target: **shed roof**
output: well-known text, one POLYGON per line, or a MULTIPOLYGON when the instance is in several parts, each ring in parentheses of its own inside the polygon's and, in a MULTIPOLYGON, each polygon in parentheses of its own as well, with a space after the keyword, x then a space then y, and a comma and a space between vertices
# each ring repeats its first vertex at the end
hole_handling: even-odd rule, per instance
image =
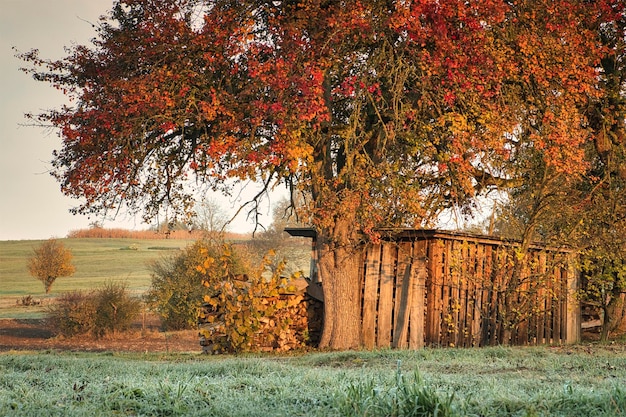
POLYGON ((317 237, 317 233, 315 229, 310 227, 299 228, 297 227, 287 227, 283 230, 294 237, 304 237, 315 238, 317 237))
MULTIPOLYGON (((437 239, 471 240, 489 245, 518 244, 521 242, 510 239, 504 239, 500 237, 484 235, 466 232, 436 229, 404 228, 381 228, 376 230, 382 233, 381 240, 404 240, 427 239, 437 239)), ((297 237, 306 237, 316 239, 317 233, 315 229, 311 227, 292 227, 283 229, 292 236, 297 237)), ((570 252, 573 250, 566 248, 557 248, 549 247, 539 242, 535 242, 531 247, 566 252, 570 252)))

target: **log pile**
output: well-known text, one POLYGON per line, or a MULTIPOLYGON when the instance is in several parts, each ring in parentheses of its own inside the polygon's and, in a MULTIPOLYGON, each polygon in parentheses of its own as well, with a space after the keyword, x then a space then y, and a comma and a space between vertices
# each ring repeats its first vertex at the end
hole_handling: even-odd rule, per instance
MULTIPOLYGON (((323 312, 323 303, 307 294, 305 285, 297 285, 297 290, 290 293, 283 293, 277 296, 264 297, 260 304, 270 307, 280 304, 281 308, 268 308, 264 311, 269 312, 258 319, 258 329, 253 333, 250 350, 255 351, 273 351, 282 352, 317 345, 321 333, 323 312)), ((204 303, 199 318, 200 342, 204 353, 213 354, 226 352, 225 346, 229 346, 228 333, 225 322, 225 313, 222 308, 213 306, 209 303, 204 303)))
POLYGON ((324 306, 323 302, 316 298, 306 293, 303 302, 305 303, 308 323, 308 340, 307 345, 313 347, 317 347, 321 338, 322 328, 323 328, 324 306))

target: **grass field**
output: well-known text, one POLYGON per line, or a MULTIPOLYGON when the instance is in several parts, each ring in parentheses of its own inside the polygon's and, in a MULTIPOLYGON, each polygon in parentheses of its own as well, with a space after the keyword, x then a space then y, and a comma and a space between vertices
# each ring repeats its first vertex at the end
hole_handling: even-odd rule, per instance
POLYGON ((133 355, 58 353, 0 353, 0 415, 23 416, 82 416, 137 415, 233 416, 410 416, 433 415, 436 406, 440 416, 618 416, 626 414, 626 358, 623 347, 577 347, 567 348, 534 347, 530 348, 428 349, 409 351, 311 353, 299 356, 261 356, 133 355))
POLYGON ((39 245, 42 241, 0 241, 0 318, 31 318, 41 316, 43 310, 39 307, 16 307, 16 302, 24 296, 31 295, 36 299, 46 300, 68 291, 89 289, 98 287, 109 280, 126 282, 131 291, 139 293, 145 291, 150 286, 150 271, 146 263, 186 246, 193 241, 177 240, 96 239, 59 239, 63 244, 72 251, 76 273, 70 277, 59 277, 53 285, 50 294, 45 294, 43 284, 31 276, 27 269, 27 260, 32 254, 32 250, 39 245))
MULTIPOLYGON (((53 285, 50 294, 45 294, 43 284, 31 276, 27 269, 27 262, 33 251, 42 241, 0 241, 0 318, 41 318, 45 310, 41 307, 24 307, 15 305, 22 297, 31 295, 38 300, 46 301, 68 291, 91 289, 98 287, 110 280, 127 283, 129 289, 138 294, 142 293, 150 286, 151 278, 148 266, 149 262, 184 248, 194 240, 169 239, 151 240, 136 239, 72 238, 70 239, 59 239, 73 254, 76 273, 70 277, 59 277, 53 285)), ((306 258, 302 265, 308 266, 309 249, 299 246, 297 250, 306 258)))

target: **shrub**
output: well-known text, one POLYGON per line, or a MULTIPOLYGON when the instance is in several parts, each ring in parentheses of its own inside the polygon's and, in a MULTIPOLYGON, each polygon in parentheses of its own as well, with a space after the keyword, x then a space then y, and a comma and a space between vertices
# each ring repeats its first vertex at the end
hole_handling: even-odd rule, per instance
MULTIPOLYGON (((242 276, 234 274, 227 274, 218 281, 211 278, 210 273, 212 265, 218 263, 226 266, 231 260, 227 252, 219 259, 207 258, 199 268, 208 277, 203 283, 206 292, 204 307, 199 317, 202 342, 206 352, 216 353, 221 352, 242 352, 269 349, 282 351, 306 347, 307 335, 306 309, 301 305, 305 294, 299 293, 292 280, 281 276, 285 266, 283 261, 275 269, 271 266, 273 254, 271 252, 256 270, 251 270, 250 275, 242 276)), ((297 278, 299 274, 294 274, 291 278, 297 278)))
POLYGON ((155 261, 150 266, 152 278, 151 286, 146 295, 146 302, 161 318, 163 326, 167 329, 174 330, 196 328, 198 312, 203 300, 205 289, 202 285, 204 281, 217 282, 230 273, 239 274, 245 274, 246 268, 237 250, 231 245, 218 241, 204 239, 196 242, 179 253, 169 255, 155 261), (213 262, 207 272, 199 270, 198 265, 204 265, 208 258, 213 260, 222 258, 226 253, 230 262, 213 262))
POLYGON ((140 300, 130 295, 125 284, 112 282, 108 282, 104 286, 93 293, 93 302, 96 306, 97 312, 95 319, 94 334, 101 336, 109 332, 114 333, 120 331, 124 331, 129 329, 133 321, 138 315, 141 310, 142 305, 140 300))
POLYGON ((92 293, 87 293, 80 291, 74 291, 61 295, 57 301, 48 308, 48 321, 50 326, 54 332, 65 337, 69 337, 81 334, 85 334, 93 330, 96 320, 96 307, 94 302, 92 293))
POLYGON ((129 295, 127 288, 124 284, 109 282, 99 289, 89 292, 75 291, 63 294, 56 303, 52 304, 48 310, 48 321, 53 331, 58 334, 67 337, 90 333, 96 336, 102 336, 110 332, 123 331, 129 329, 132 322, 137 316, 141 309, 141 301, 129 295))
POLYGON ((26 295, 28 296, 20 297, 22 298, 15 303, 18 305, 28 307, 28 306, 32 306, 41 305, 41 300, 39 300, 35 299, 32 295, 26 295))

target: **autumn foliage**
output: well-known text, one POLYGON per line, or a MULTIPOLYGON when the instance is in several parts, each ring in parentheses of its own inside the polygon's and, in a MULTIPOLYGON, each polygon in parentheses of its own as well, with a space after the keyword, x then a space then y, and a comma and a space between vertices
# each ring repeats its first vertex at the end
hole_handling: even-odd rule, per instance
POLYGON ((304 287, 296 285, 295 281, 302 278, 297 274, 290 277, 281 276, 285 266, 284 261, 276 268, 270 268, 273 254, 269 254, 258 267, 249 269, 246 274, 238 273, 239 267, 236 252, 232 246, 222 245, 219 247, 211 246, 200 248, 204 255, 202 260, 196 267, 197 273, 203 277, 202 284, 205 293, 198 317, 203 348, 206 353, 239 352, 266 350, 286 351, 307 346, 308 335, 307 304, 303 302, 305 297, 304 287))
MULTIPOLYGON (((537 159, 554 172, 575 178, 587 170, 584 149, 596 136, 585 115, 589 104, 601 96, 600 61, 609 51, 600 36, 603 27, 623 15, 622 0, 607 0, 437 1, 341 1, 119 0, 98 25, 93 45, 72 47, 65 58, 54 62, 40 57, 36 50, 19 55, 32 66, 26 71, 68 94, 70 105, 32 117, 58 128, 64 144, 54 155, 53 168, 64 193, 82 200, 75 213, 109 212, 125 205, 151 219, 164 209, 185 218, 197 194, 207 188, 232 193, 231 179, 259 181, 268 190, 279 183, 310 196, 305 209, 318 234, 319 269, 326 295, 323 346, 346 348, 359 346, 357 260, 362 241, 379 238, 379 227, 417 227, 433 223, 444 209, 454 207, 471 211, 477 196, 523 183, 537 159)), ((262 192, 250 203, 254 213, 262 192)))
POLYGON ((56 279, 60 277, 70 276, 75 273, 75 268, 71 261, 73 257, 71 251, 65 248, 63 244, 55 239, 49 239, 33 250, 33 254, 28 263, 28 269, 31 275, 42 282, 45 288, 45 292, 49 293, 52 286, 56 279))
MULTIPOLYGON (((79 229, 70 231, 67 236, 69 238, 92 238, 115 239, 133 239, 152 240, 169 239, 192 240, 197 240, 203 238, 206 232, 201 230, 194 230, 190 231, 184 230, 167 230, 163 231, 149 230, 133 230, 118 228, 98 228, 79 229)), ((250 238, 249 234, 241 234, 225 232, 223 234, 224 239, 233 240, 241 240, 250 238)))
POLYGON ((198 314, 206 291, 202 284, 209 280, 217 285, 222 279, 230 274, 243 274, 247 270, 241 254, 232 246, 225 243, 207 239, 200 239, 178 253, 152 261, 149 265, 151 272, 151 285, 145 296, 147 302, 150 307, 161 319, 163 327, 169 330, 191 329, 196 327, 198 314), (222 255, 227 250, 230 255, 228 269, 215 265, 209 270, 203 269, 198 271, 198 266, 204 263, 207 258, 213 259, 222 255))

